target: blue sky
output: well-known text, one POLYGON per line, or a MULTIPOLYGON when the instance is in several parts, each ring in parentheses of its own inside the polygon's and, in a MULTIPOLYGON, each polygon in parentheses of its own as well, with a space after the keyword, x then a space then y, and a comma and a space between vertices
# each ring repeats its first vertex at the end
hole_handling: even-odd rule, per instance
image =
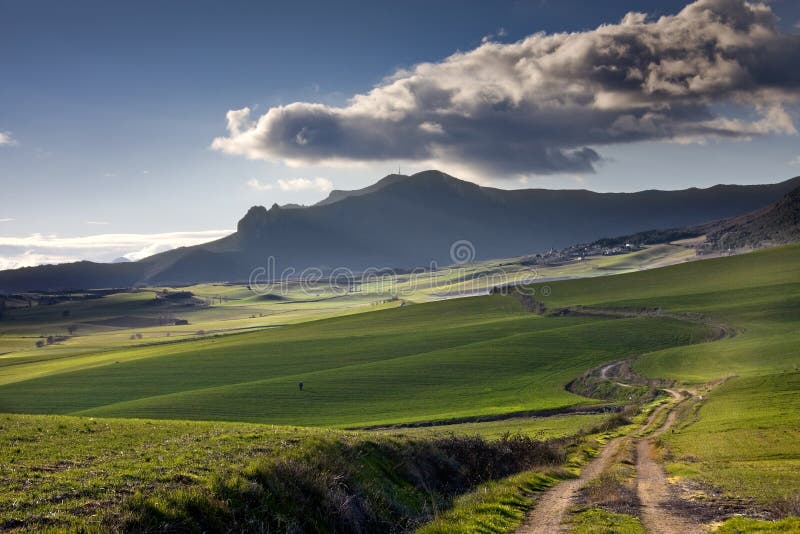
MULTIPOLYGON (((262 2, 60 2, 0 0, 0 192, 0 267, 80 257, 105 260, 116 254, 138 254, 204 239, 213 234, 175 236, 172 232, 229 231, 250 205, 295 202, 309 204, 324 197, 328 188, 350 189, 365 186, 402 165, 404 174, 430 167, 432 158, 384 157, 378 161, 346 152, 340 162, 303 154, 289 165, 273 145, 257 147, 258 160, 241 156, 239 141, 226 130, 226 112, 248 107, 254 120, 271 109, 297 102, 323 104, 334 110, 345 108, 353 95, 365 94, 395 72, 425 62, 438 63, 458 51, 471 52, 486 38, 498 43, 513 43, 538 32, 591 32, 602 24, 616 24, 630 11, 646 12, 652 20, 681 11, 686 1, 562 1, 262 2), (56 246, 55 238, 106 235, 143 235, 119 240, 121 247, 106 246, 113 238, 97 239, 98 246, 56 246), (215 138, 228 136, 237 146, 214 150, 210 147, 215 138)), ((492 167, 492 161, 440 159, 433 162, 453 174, 500 187, 586 188, 601 191, 630 191, 651 188, 669 189, 725 183, 769 183, 800 174, 800 144, 796 135, 770 130, 761 135, 709 137, 701 143, 659 138, 592 146, 602 159, 585 165, 545 170, 527 159, 511 170, 492 167)), ((799 32, 800 4, 786 0, 769 3, 785 35, 799 32)), ((736 108, 723 116, 757 121, 751 110, 736 108)), ((790 99, 781 107, 791 118, 798 118, 797 102, 790 99)))

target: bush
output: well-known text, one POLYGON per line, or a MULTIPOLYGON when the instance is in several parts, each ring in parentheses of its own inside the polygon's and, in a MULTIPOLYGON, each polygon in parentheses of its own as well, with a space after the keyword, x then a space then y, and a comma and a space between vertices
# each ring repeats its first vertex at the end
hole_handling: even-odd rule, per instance
POLYGON ((501 440, 489 441, 479 437, 452 437, 429 440, 392 439, 343 441, 339 439, 322 439, 282 452, 280 456, 270 455, 236 471, 216 474, 208 491, 178 490, 163 496, 137 497, 129 502, 130 517, 122 530, 199 531, 213 530, 221 523, 230 531, 299 532, 394 532, 407 531, 432 518, 438 510, 449 506, 454 497, 484 482, 499 479, 535 466, 560 464, 565 458, 564 441, 542 442, 521 435, 506 435, 501 440))

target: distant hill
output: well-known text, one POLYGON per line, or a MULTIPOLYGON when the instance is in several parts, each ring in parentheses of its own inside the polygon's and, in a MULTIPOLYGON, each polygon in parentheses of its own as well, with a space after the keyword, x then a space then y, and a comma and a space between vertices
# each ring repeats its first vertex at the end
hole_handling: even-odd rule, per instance
POLYGON ((596 240, 604 236, 624 235, 655 228, 678 228, 738 216, 766 206, 800 185, 800 177, 777 184, 761 185, 718 185, 710 188, 669 191, 650 190, 634 193, 599 193, 583 190, 553 190, 539 189, 505 190, 478 186, 437 171, 427 171, 410 176, 390 175, 367 188, 355 191, 335 191, 319 204, 303 208, 253 206, 239 222, 236 233, 213 242, 161 253, 137 262, 110 264, 83 262, 63 265, 34 267, 0 272, 0 291, 10 292, 31 289, 126 287, 138 284, 184 284, 208 281, 246 280, 253 268, 266 265, 268 255, 276 258, 278 271, 291 266, 299 272, 310 266, 328 270, 342 266, 356 271, 371 267, 406 268, 451 263, 450 248, 455 241, 468 240, 474 245, 475 259, 510 257, 596 240))
POLYGON ((705 227, 706 242, 704 248, 712 250, 719 250, 757 248, 785 244, 800 241, 800 187, 793 190, 777 202, 754 212, 715 223, 705 227))
POLYGON ((705 236, 705 240, 696 245, 701 253, 705 253, 732 250, 754 249, 800 242, 800 187, 792 190, 776 202, 746 214, 701 224, 665 229, 649 230, 611 238, 603 238, 587 244, 606 247, 619 246, 628 243, 643 245, 662 243, 705 236))

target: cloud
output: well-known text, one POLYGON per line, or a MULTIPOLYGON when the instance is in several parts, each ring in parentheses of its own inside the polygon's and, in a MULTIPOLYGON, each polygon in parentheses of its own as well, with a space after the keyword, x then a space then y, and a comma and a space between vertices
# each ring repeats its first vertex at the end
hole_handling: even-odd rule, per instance
POLYGON ((7 131, 5 132, 0 131, 0 146, 13 146, 19 144, 14 138, 11 133, 7 131))
POLYGON ((93 225, 108 225, 109 223, 105 221, 86 221, 86 224, 93 225))
POLYGON ((333 188, 333 183, 328 179, 319 177, 314 179, 298 178, 294 179, 278 180, 278 184, 281 190, 286 191, 293 191, 314 190, 325 193, 331 191, 333 188))
POLYGON ((0 223, 5 222, 11 222, 15 220, 14 218, 0 218, 0 223))
MULTIPOLYGON (((319 177, 312 179, 301 178, 289 179, 279 179, 277 182, 278 187, 283 191, 300 191, 313 190, 325 193, 333 189, 333 183, 328 179, 319 177)), ((273 184, 262 182, 255 178, 248 180, 247 185, 251 190, 258 191, 267 191, 273 189, 273 184)))
POLYGON ((366 93, 354 95, 344 107, 302 102, 273 107, 257 117, 247 108, 227 112, 227 135, 213 139, 213 149, 253 159, 277 160, 292 165, 356 163, 405 160, 446 166, 463 165, 497 177, 555 173, 591 173, 602 159, 602 146, 643 141, 702 142, 711 139, 741 139, 770 134, 796 134, 794 123, 786 108, 800 97, 800 35, 782 33, 770 6, 738 0, 697 0, 677 14, 652 20, 642 13, 628 13, 619 23, 603 25, 591 31, 552 34, 538 33, 513 43, 485 42, 473 50, 456 53, 438 62, 424 63, 396 72, 366 93))
POLYGON ((795 157, 788 162, 788 165, 793 166, 800 166, 800 155, 799 155, 795 157))
POLYGON ((152 243, 140 249, 123 255, 124 258, 133 261, 137 261, 161 252, 171 250, 176 247, 167 243, 152 243))
POLYGON ((75 237, 60 237, 56 235, 33 234, 25 237, 0 237, 0 268, 12 268, 49 263, 59 263, 82 260, 101 261, 110 261, 121 256, 134 260, 141 259, 150 255, 179 247, 194 245, 218 239, 232 233, 232 230, 209 230, 209 231, 175 232, 152 234, 103 234, 75 237))
POLYGON ((55 264, 75 261, 75 259, 68 256, 38 253, 33 250, 27 250, 18 254, 0 256, 0 270, 21 268, 47 264, 55 264))
POLYGON ((481 43, 486 43, 494 40, 498 37, 504 37, 508 35, 506 28, 501 27, 495 33, 491 33, 481 38, 481 43))
POLYGON ((208 231, 174 232, 151 234, 104 234, 75 237, 60 237, 54 234, 48 235, 36 233, 26 237, 0 237, 0 246, 41 247, 60 249, 96 249, 138 247, 144 244, 159 243, 167 243, 176 246, 188 246, 220 238, 233 232, 229 230, 210 230, 208 231))
POLYGON ((263 191, 270 190, 274 187, 272 184, 260 182, 258 179, 253 178, 248 181, 246 185, 251 189, 255 191, 263 191))

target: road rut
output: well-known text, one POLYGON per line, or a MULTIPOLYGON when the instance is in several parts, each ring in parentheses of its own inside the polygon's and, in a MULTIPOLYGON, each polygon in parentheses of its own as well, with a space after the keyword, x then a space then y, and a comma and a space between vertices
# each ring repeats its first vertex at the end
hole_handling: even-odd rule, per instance
POLYGON ((598 456, 583 468, 579 478, 563 481, 543 494, 539 498, 534 508, 528 515, 524 523, 516 532, 520 534, 551 534, 568 531, 568 525, 563 525, 562 522, 567 511, 573 503, 578 491, 589 481, 600 475, 610 464, 622 438, 615 438, 607 443, 598 456))
MULTIPOLYGON (((637 482, 637 492, 641 505, 641 520, 647 531, 652 534, 700 534, 707 531, 689 515, 683 515, 671 505, 670 486, 663 469, 656 459, 656 450, 652 440, 667 431, 674 423, 678 414, 673 408, 660 428, 649 437, 640 440, 637 444, 637 462, 636 466, 637 482)), ((673 391, 668 390, 676 399, 680 399, 680 395, 673 391)))

